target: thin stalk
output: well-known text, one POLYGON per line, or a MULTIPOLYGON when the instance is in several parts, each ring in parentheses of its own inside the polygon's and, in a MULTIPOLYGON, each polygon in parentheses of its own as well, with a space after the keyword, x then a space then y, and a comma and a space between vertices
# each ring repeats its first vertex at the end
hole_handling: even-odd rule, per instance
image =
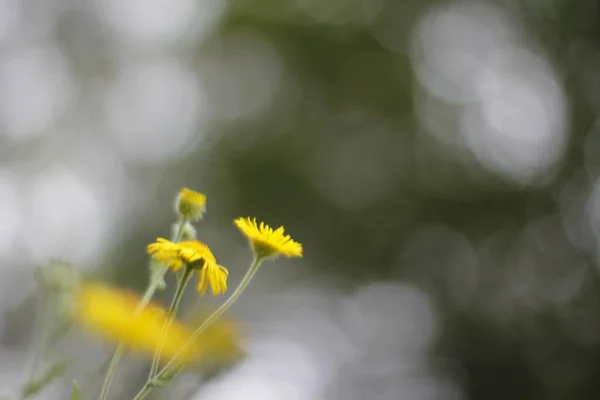
POLYGON ((125 346, 123 341, 120 341, 116 347, 111 358, 100 394, 99 399, 104 400, 108 399, 108 393, 118 365, 123 354, 125 346))
POLYGON ((108 367, 111 360, 111 358, 106 358, 104 362, 98 367, 96 371, 93 372, 91 377, 87 377, 85 383, 81 386, 89 388, 86 391, 90 394, 89 398, 96 397, 97 393, 100 391, 102 382, 99 378, 101 373, 108 367))
POLYGON ((152 388, 149 384, 148 382, 147 382, 142 389, 135 397, 133 400, 139 400, 143 399, 151 392, 152 388))
MULTIPOLYGON (((113 353, 104 381, 99 399, 100 400, 107 400, 110 387, 119 363, 124 351, 124 345, 123 341, 120 341, 113 352, 113 353)), ((137 313, 143 311, 154 295, 167 269, 164 265, 152 275, 149 285, 135 311, 137 313)), ((185 218, 181 218, 179 224, 176 235, 173 240, 175 243, 181 241, 184 233, 184 228, 187 221, 185 218)))
POLYGON ((46 327, 45 322, 47 318, 47 308, 44 299, 44 293, 37 293, 36 318, 34 340, 34 351, 33 358, 28 377, 28 382, 33 380, 39 364, 40 359, 44 350, 46 327))
POLYGON ((193 271, 193 268, 186 266, 183 274, 180 279, 177 289, 171 304, 165 321, 162 327, 158 346, 155 352, 148 380, 152 380, 155 376, 158 370, 159 365, 168 330, 169 330, 178 311, 180 302, 185 288, 193 271))
MULTIPOLYGON (((232 306, 249 284, 256 273, 263 259, 264 258, 256 257, 253 261, 239 285, 227 300, 204 321, 194 332, 177 354, 166 365, 156 376, 157 379, 163 378, 175 364, 182 353, 198 339, 200 335, 228 309, 232 306)), ((142 400, 151 392, 152 388, 150 380, 149 380, 135 397, 134 400, 142 400)), ((176 372, 173 377, 177 375, 176 372)))
POLYGON ((257 271, 262 261, 262 258, 255 258, 238 286, 228 299, 203 322, 194 332, 190 338, 186 342, 182 348, 170 362, 163 368, 159 374, 159 376, 163 375, 177 360, 185 350, 194 343, 205 330, 233 305, 250 283, 257 271))

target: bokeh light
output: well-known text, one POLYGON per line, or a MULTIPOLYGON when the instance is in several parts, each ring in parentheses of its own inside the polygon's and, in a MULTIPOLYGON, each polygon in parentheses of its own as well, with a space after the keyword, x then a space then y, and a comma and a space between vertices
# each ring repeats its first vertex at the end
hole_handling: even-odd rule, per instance
POLYGON ((105 23, 109 26, 117 41, 125 40, 134 46, 145 48, 172 46, 187 42, 192 43, 210 33, 224 10, 225 2, 221 0, 209 0, 201 2, 190 0, 179 1, 175 3, 165 0, 154 0, 150 1, 138 0, 123 2, 116 0, 98 0, 97 11, 105 23))
POLYGON ((23 142, 47 134, 49 130, 55 128, 60 119, 68 109, 75 93, 75 88, 69 72, 67 63, 59 49, 52 46, 26 48, 21 51, 4 58, 0 63, 0 85, 3 89, 0 94, 0 125, 5 136, 16 142, 23 142))
POLYGON ((124 66, 119 73, 113 85, 108 91, 106 102, 106 116, 109 133, 125 155, 142 163, 163 162, 171 159, 184 157, 194 150, 199 141, 198 134, 202 135, 203 131, 198 131, 201 120, 206 114, 206 100, 199 83, 195 76, 186 68, 175 60, 160 60, 151 62, 142 62, 124 66))

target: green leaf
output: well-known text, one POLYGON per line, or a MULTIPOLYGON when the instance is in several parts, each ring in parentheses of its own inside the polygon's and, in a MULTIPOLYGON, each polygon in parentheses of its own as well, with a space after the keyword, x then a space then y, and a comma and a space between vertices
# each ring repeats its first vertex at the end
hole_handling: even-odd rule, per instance
POLYGON ((66 372, 67 366, 66 362, 59 362, 53 366, 44 374, 40 378, 29 381, 25 386, 22 391, 22 397, 25 398, 31 397, 39 392, 45 387, 61 376, 66 372))
POLYGON ((73 380, 73 389, 70 398, 70 400, 81 400, 81 390, 77 380, 73 380))

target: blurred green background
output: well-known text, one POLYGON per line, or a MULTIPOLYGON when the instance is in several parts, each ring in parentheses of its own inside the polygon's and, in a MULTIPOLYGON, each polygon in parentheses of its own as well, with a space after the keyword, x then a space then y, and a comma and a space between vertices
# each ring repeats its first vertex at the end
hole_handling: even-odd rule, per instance
MULTIPOLYGON (((600 304, 598 241, 600 229, 600 132, 597 125, 600 103, 600 3, 589 0, 474 1, 358 0, 94 0, 89 3, 65 0, 0 0, 0 252, 4 261, 0 270, 0 389, 8 392, 26 373, 31 354, 33 269, 54 257, 70 261, 86 274, 142 291, 147 279, 146 243, 170 235, 174 196, 183 185, 208 194, 208 211, 197 232, 230 271, 230 286, 237 284, 250 258, 245 241, 232 224, 234 217, 255 216, 274 227, 281 225, 305 248, 304 260, 280 260, 265 268, 235 311, 249 329, 249 360, 190 395, 195 399, 507 399, 597 399, 600 394, 600 304)), ((143 363, 133 363, 122 373, 134 377, 115 389, 115 398, 135 390, 143 376, 143 363)), ((196 381, 191 377, 163 398, 181 398, 196 381)), ((79 372, 91 367, 109 345, 89 353, 79 372)), ((69 385, 59 385, 43 398, 64 398, 69 385)), ((80 356, 91 344, 77 341, 67 352, 80 356)), ((187 304, 201 301, 190 291, 187 304)))

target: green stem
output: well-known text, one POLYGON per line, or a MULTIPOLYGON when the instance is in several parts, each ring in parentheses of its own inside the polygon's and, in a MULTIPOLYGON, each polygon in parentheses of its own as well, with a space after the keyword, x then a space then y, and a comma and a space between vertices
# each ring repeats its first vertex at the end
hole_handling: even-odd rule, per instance
POLYGON ((86 391, 90 393, 90 397, 96 397, 97 393, 100 391, 102 382, 99 378, 101 373, 108 367, 110 362, 113 358, 106 358, 104 362, 93 372, 91 377, 86 377, 86 381, 81 385, 88 388, 86 391))
POLYGON ((177 289, 168 312, 167 317, 162 327, 158 346, 155 352, 148 380, 153 379, 157 373, 163 348, 166 340, 168 330, 169 330, 177 313, 182 296, 186 285, 193 271, 193 268, 186 266, 183 274, 180 279, 177 289))
MULTIPOLYGON (((183 352, 197 340, 200 335, 230 307, 232 306, 249 284, 256 273, 263 259, 260 257, 256 257, 253 261, 239 285, 227 300, 204 321, 194 332, 190 338, 186 342, 179 351, 156 376, 157 379, 163 378, 175 364, 183 352)), ((142 400, 151 392, 152 388, 149 380, 135 397, 134 400, 142 400)), ((178 372, 172 375, 175 377, 178 372)))
POLYGON ((35 321, 36 326, 34 338, 34 353, 28 379, 28 382, 33 380, 38 367, 40 358, 42 355, 45 340, 46 324, 46 320, 47 308, 44 299, 44 294, 38 292, 37 297, 36 323, 35 321))
POLYGON ((104 382, 100 394, 99 399, 104 400, 108 399, 108 393, 118 365, 122 356, 124 352, 124 342, 120 341, 116 347, 114 351, 108 367, 104 382))
MULTIPOLYGON (((99 400, 107 400, 109 390, 117 368, 124 351, 124 342, 120 341, 113 352, 100 394, 99 400)), ((154 295, 167 269, 164 265, 152 275, 149 285, 135 311, 137 313, 143 311, 154 295)), ((178 230, 173 241, 177 242, 181 241, 184 233, 184 229, 187 219, 182 217, 179 222, 178 230)))
POLYGON ((247 287, 256 273, 262 261, 262 258, 256 257, 238 286, 229 298, 203 322, 194 332, 190 338, 186 342, 182 348, 170 362, 163 368, 159 374, 159 377, 165 373, 174 364, 184 351, 196 341, 202 333, 226 311, 231 307, 247 287))
POLYGON ((152 388, 149 384, 148 382, 147 382, 139 393, 137 394, 133 400, 139 400, 143 399, 151 392, 152 388))

